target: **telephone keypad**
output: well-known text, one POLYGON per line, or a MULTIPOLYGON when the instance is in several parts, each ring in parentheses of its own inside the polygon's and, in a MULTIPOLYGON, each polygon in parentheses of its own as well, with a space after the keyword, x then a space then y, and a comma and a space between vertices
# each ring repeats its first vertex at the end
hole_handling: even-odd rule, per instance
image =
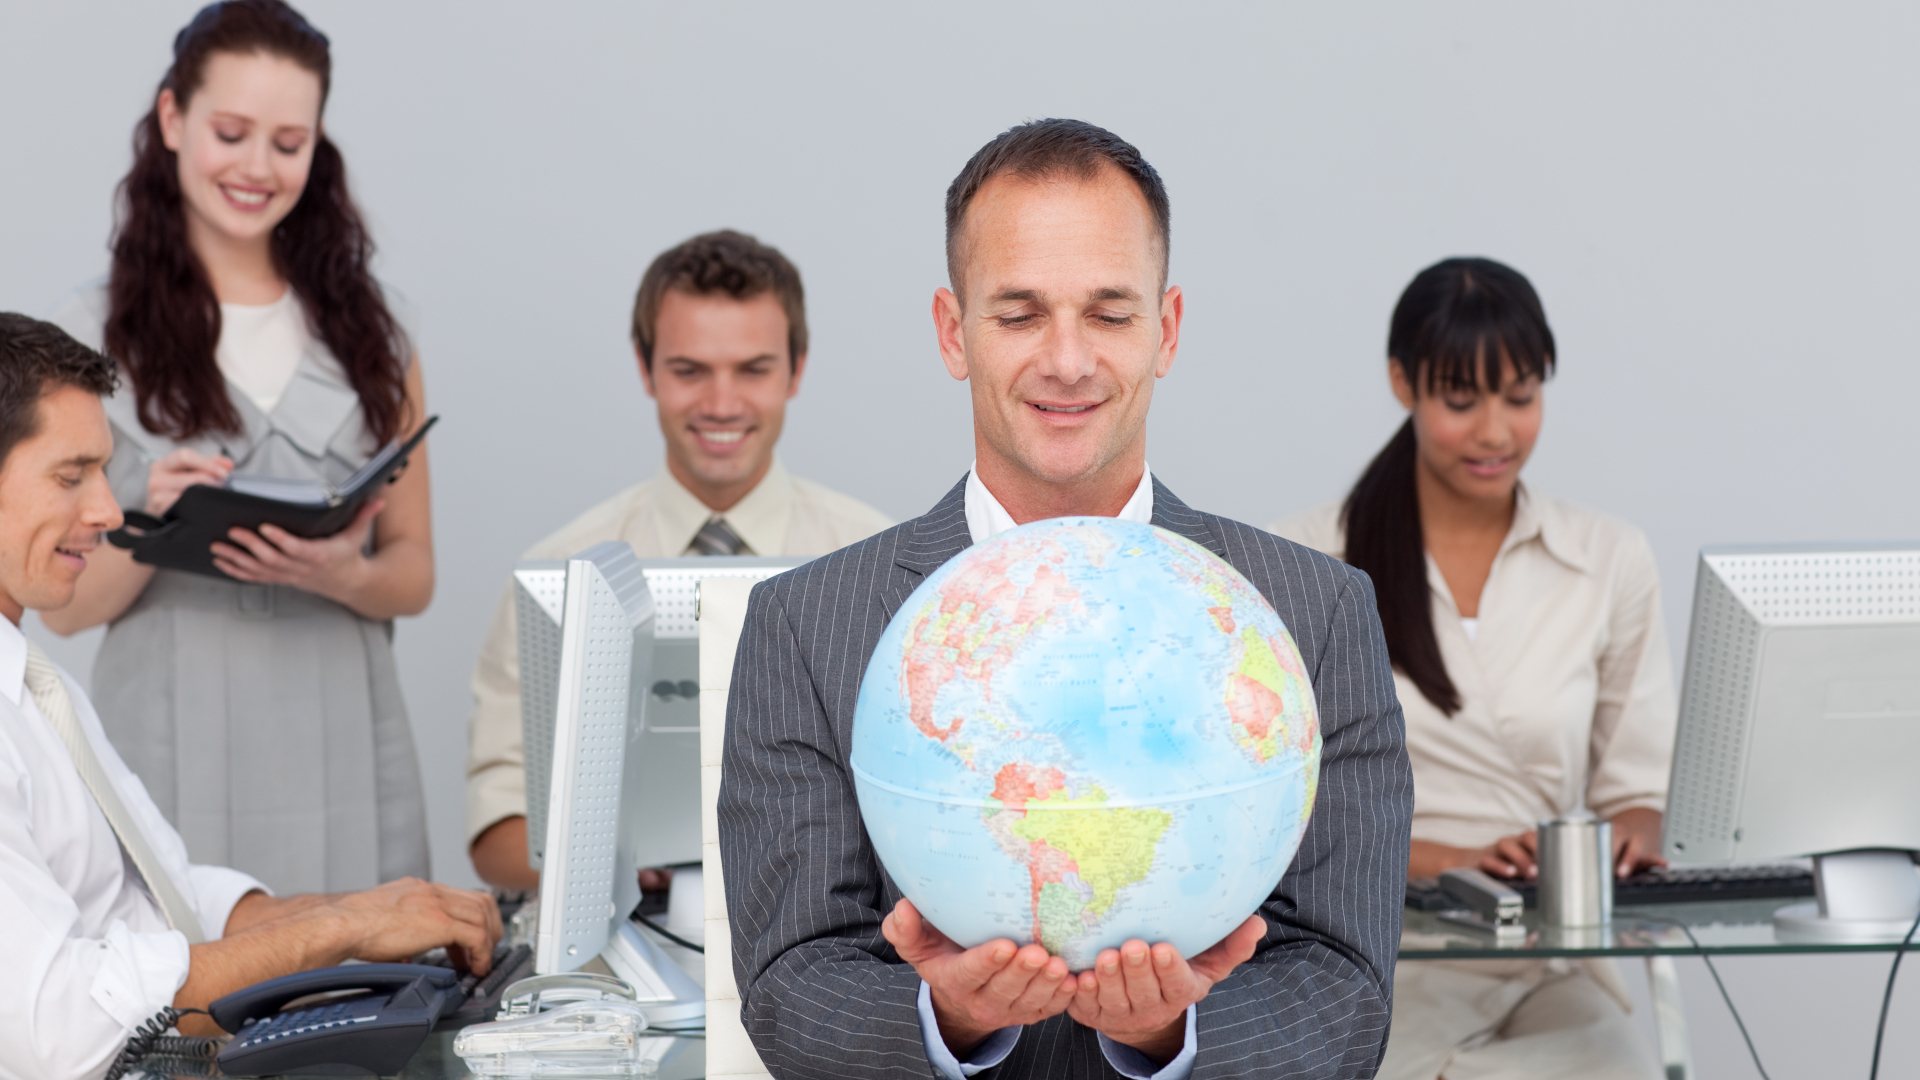
POLYGON ((354 1008, 363 1001, 358 1000, 276 1014, 248 1026, 235 1041, 238 1046, 259 1045, 312 1032, 370 1022, 378 1019, 378 1012, 354 1008))

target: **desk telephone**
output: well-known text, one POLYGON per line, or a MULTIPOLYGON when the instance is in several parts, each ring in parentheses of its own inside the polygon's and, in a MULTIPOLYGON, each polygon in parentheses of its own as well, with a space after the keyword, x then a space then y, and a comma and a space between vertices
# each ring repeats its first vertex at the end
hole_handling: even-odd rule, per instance
POLYGON ((389 1075, 400 1071, 432 1031, 492 1019, 499 995, 511 977, 524 973, 531 955, 527 946, 499 947, 493 967, 484 979, 429 964, 353 964, 278 977, 223 997, 207 1007, 212 1021, 235 1036, 216 1058, 222 1072, 232 1077, 277 1074, 332 1075, 389 1075))
POLYGON ((300 973, 270 980, 215 1001, 208 1010, 215 1023, 236 1036, 216 1060, 224 1073, 242 1076, 308 1071, 348 1075, 364 1072, 384 1075, 398 1072, 424 1041, 436 1023, 465 999, 453 969, 401 964, 358 964, 300 973))

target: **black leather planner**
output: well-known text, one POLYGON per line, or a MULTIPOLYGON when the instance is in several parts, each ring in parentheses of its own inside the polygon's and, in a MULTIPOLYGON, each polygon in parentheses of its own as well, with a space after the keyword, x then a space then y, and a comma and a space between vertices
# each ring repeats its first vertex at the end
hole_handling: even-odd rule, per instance
POLYGON ((230 542, 228 532, 235 527, 257 530, 264 524, 273 524, 300 538, 317 539, 334 535, 349 524, 369 499, 390 483, 439 417, 433 416, 404 442, 394 442, 372 458, 337 491, 311 481, 288 481, 240 475, 231 477, 227 486, 196 485, 187 488, 164 516, 158 518, 140 511, 126 511, 124 527, 106 534, 111 544, 130 551, 137 562, 221 578, 228 577, 214 565, 211 546, 216 541, 230 542))

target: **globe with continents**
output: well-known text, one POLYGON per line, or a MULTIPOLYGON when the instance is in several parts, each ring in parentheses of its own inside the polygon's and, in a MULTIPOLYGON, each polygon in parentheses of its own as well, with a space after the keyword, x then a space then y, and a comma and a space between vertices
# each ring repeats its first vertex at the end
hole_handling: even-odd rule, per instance
POLYGON ((1275 611, 1249 582, 1212 552, 1158 527, 1106 518, 1060 518, 1027 524, 970 548, 925 579, 892 619, 869 662, 856 704, 851 763, 864 824, 889 875, 934 926, 967 948, 1001 937, 1042 944, 1076 971, 1089 968, 1099 951, 1134 938, 1171 944, 1189 957, 1221 940, 1265 900, 1293 857, 1314 801, 1320 742, 1313 692, 1295 643, 1275 611))

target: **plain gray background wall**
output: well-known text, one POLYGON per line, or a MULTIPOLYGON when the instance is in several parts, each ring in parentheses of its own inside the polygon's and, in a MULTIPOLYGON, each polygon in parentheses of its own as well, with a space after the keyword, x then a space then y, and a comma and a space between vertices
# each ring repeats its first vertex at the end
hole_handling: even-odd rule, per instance
MULTIPOLYGON (((625 336, 638 274, 657 251, 699 230, 736 226, 781 247, 804 271, 815 347, 781 450, 792 469, 908 518, 961 477, 970 457, 968 394, 940 369, 927 310, 942 269, 943 188, 977 146, 1013 122, 1056 114, 1093 120, 1135 141, 1163 173, 1173 194, 1173 277, 1188 293, 1187 339, 1154 407, 1149 454, 1156 472, 1193 504, 1258 523, 1339 496, 1397 423, 1381 357, 1388 312, 1412 273, 1447 254, 1490 254, 1531 275, 1558 334, 1562 363, 1529 482, 1641 525, 1659 556, 1676 661, 1682 656, 1696 549, 1708 542, 1920 537, 1913 298, 1920 233, 1920 67, 1911 60, 1920 12, 1897 4, 1530 5, 1525 3, 1269 5, 680 5, 309 0, 302 8, 335 41, 335 92, 326 118, 381 245, 380 274, 415 307, 431 407, 445 417, 431 444, 440 585, 431 611, 397 627, 402 672, 426 773, 438 876, 469 884, 460 815, 468 674, 483 628, 518 552, 583 509, 660 468, 660 438, 625 336)), ((0 3, 0 308, 49 315, 72 287, 105 272, 112 189, 192 1, 0 3)), ((1864 1074, 1886 958, 1729 959, 1721 966, 1775 1076, 1864 1074)), ((1696 960, 1683 970, 1703 1074, 1752 1075, 1731 1022, 1696 960)), ((1899 994, 1883 1076, 1920 1076, 1920 988, 1899 994)), ((84 673, 97 635, 82 635, 55 653, 84 673)))

